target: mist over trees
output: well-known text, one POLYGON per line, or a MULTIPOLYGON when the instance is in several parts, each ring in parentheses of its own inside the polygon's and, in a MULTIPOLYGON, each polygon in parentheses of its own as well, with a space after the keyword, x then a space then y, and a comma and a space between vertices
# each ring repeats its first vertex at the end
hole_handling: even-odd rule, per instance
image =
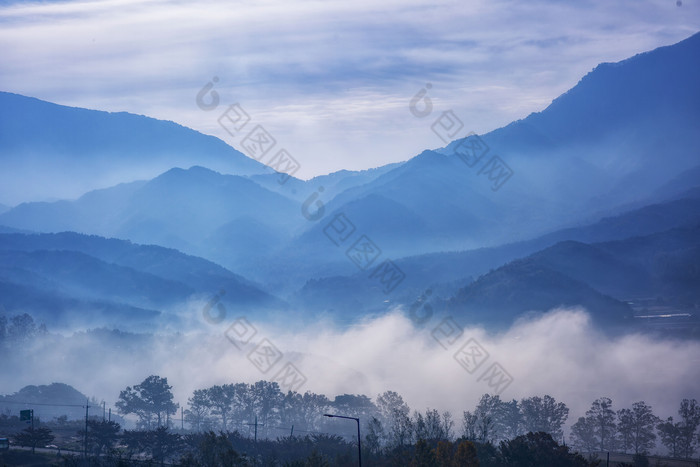
MULTIPOLYGON (((194 389, 185 401, 175 401, 172 386, 164 376, 152 375, 119 391, 115 413, 128 418, 127 423, 90 418, 86 437, 84 425, 71 431, 80 440, 87 438, 88 455, 150 458, 159 462, 181 462, 185 465, 206 465, 212 458, 249 466, 254 452, 276 453, 290 461, 328 462, 332 465, 352 464, 357 446, 356 432, 352 426, 323 416, 326 412, 361 418, 363 456, 377 465, 455 465, 520 465, 516 459, 533 459, 543 463, 542 451, 554 451, 559 458, 557 465, 588 465, 575 451, 591 459, 606 451, 643 455, 661 451, 678 458, 692 458, 697 454, 700 410, 695 399, 683 399, 676 415, 661 420, 646 402, 638 401, 627 407, 616 407, 610 398, 602 397, 595 400, 584 414, 570 421, 570 407, 548 394, 505 400, 498 395, 484 394, 474 406, 455 414, 430 407, 419 411, 410 407, 397 391, 386 391, 373 397, 362 394, 341 394, 332 398, 311 392, 283 392, 277 382, 259 381, 253 383, 231 382, 194 389)), ((47 331, 28 314, 0 316, 0 337, 3 345, 10 346, 34 341, 47 331)), ((54 435, 67 421, 37 424, 33 431, 13 422, 13 442, 30 447, 42 447, 52 441, 61 446, 61 436, 54 435)), ((69 386, 55 383, 49 386, 28 386, 6 399, 41 402, 45 396, 60 397, 74 404, 83 404, 87 398, 69 386)), ((6 414, 0 417, 0 426, 12 419, 6 414)), ((93 398, 87 402, 93 407, 102 404, 93 398)))
MULTIPOLYGON (((473 408, 463 411, 460 417, 434 408, 412 409, 398 392, 386 391, 373 398, 360 394, 342 394, 332 398, 309 391, 283 393, 277 382, 228 383, 195 389, 180 410, 167 378, 152 374, 140 382, 121 390, 116 405, 118 412, 135 423, 136 429, 127 428, 123 423, 102 419, 93 413, 87 423, 87 433, 83 421, 70 422, 61 416, 48 423, 37 419, 35 428, 24 428, 6 414, 0 416, 0 429, 14 429, 13 443, 30 447, 42 447, 52 442, 61 447, 67 438, 60 434, 74 425, 72 448, 94 457, 91 465, 110 465, 107 459, 119 459, 123 462, 150 459, 155 462, 191 466, 221 465, 354 465, 358 454, 355 422, 324 417, 326 413, 360 418, 363 458, 369 465, 454 466, 514 466, 539 465, 580 466, 595 465, 595 459, 607 451, 634 454, 638 460, 660 449, 667 449, 670 456, 690 459, 697 454, 700 422, 700 406, 695 399, 685 399, 680 402, 677 418, 659 419, 644 400, 618 409, 609 397, 601 397, 592 402, 590 408, 571 425, 568 440, 564 435, 570 411, 566 404, 547 394, 503 401, 499 395, 484 394, 473 408)), ((31 388, 19 392, 31 394, 31 388)))
MULTIPOLYGON (((356 439, 353 429, 323 415, 329 413, 361 418, 364 449, 371 455, 380 456, 390 451, 406 449, 429 449, 418 443, 425 442, 432 446, 434 456, 456 455, 460 439, 481 445, 499 446, 506 442, 506 450, 527 451, 528 446, 565 443, 564 430, 570 411, 566 404, 549 395, 527 397, 520 400, 502 400, 499 395, 484 394, 473 409, 463 411, 459 419, 448 411, 441 412, 436 409, 412 410, 399 393, 390 391, 378 394, 374 400, 365 395, 342 394, 332 399, 306 390, 304 394, 291 391, 284 394, 276 382, 260 381, 253 384, 229 383, 194 390, 183 409, 184 419, 193 432, 234 432, 240 435, 268 440, 288 436, 313 436, 331 434, 351 441, 356 439), (458 443, 449 446, 441 442, 458 443)), ((672 456, 691 458, 698 449, 698 428, 700 424, 700 407, 695 399, 681 401, 678 420, 660 420, 646 402, 640 401, 616 411, 611 398, 601 397, 592 402, 588 410, 571 425, 569 441, 578 452, 589 454, 610 451, 641 455, 653 452, 657 447, 657 438, 672 456)), ((123 415, 137 415, 139 428, 146 429, 177 427, 172 418, 179 406, 174 401, 166 378, 150 376, 141 383, 122 391, 117 405, 123 415)))
MULTIPOLYGON (((647 402, 637 401, 626 407, 617 406, 608 396, 595 399, 584 413, 572 414, 566 403, 546 394, 514 399, 502 399, 500 395, 484 394, 475 405, 460 412, 441 411, 436 408, 413 409, 397 391, 386 391, 373 397, 362 394, 342 394, 332 397, 312 392, 284 392, 276 382, 258 381, 254 383, 230 382, 194 389, 186 400, 176 401, 168 378, 152 375, 120 390, 115 411, 128 419, 127 423, 90 419, 87 432, 88 454, 96 456, 114 455, 150 458, 160 462, 188 462, 192 465, 205 465, 212 458, 250 462, 252 452, 285 453, 287 460, 302 459, 306 462, 324 459, 332 465, 342 465, 343 459, 352 464, 357 446, 354 424, 324 417, 324 413, 339 414, 360 418, 363 455, 378 465, 448 465, 460 458, 465 466, 475 457, 482 465, 515 465, 512 457, 542 459, 540 450, 554 450, 563 456, 557 465, 583 465, 573 452, 592 458, 605 451, 644 455, 656 452, 666 452, 673 457, 690 458, 697 455, 700 409, 695 399, 683 399, 672 417, 661 420, 647 402)), ((4 343, 36 338, 41 331, 30 315, 17 315, 0 321, 4 343)), ((13 396, 17 401, 42 402, 42 395, 64 396, 82 405, 87 398, 67 385, 54 384, 46 387, 28 386, 13 396)), ((12 425, 16 435, 12 439, 19 444, 41 447, 50 442, 47 437, 31 441, 43 432, 26 433, 21 425, 12 425)), ((56 424, 39 424, 34 428, 56 430, 62 425, 56 424)), ((81 441, 85 435, 84 425, 72 429, 81 441)), ((12 417, 2 415, 0 426, 12 417)), ((94 406, 102 404, 93 398, 88 404, 94 406)), ((54 442, 61 447, 60 435, 54 442)))
POLYGON ((9 346, 18 344, 29 341, 34 338, 39 336, 44 335, 48 332, 46 327, 43 323, 38 325, 32 316, 26 313, 9 316, 5 314, 0 314, 0 346, 9 346))

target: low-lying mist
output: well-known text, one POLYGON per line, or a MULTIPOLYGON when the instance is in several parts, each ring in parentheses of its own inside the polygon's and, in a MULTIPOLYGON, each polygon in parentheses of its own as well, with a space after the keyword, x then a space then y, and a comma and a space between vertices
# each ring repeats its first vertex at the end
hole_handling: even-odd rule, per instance
MULTIPOLYGON (((333 397, 340 394, 364 394, 372 398, 389 389, 399 392, 412 409, 434 408, 451 411, 459 422, 463 410, 472 410, 483 393, 498 393, 505 400, 548 394, 570 406, 569 424, 584 413, 596 397, 611 397, 616 410, 641 399, 652 405, 656 414, 664 418, 675 414, 682 398, 700 398, 700 342, 662 339, 636 333, 613 338, 597 331, 583 309, 559 309, 518 321, 506 332, 494 335, 476 327, 465 327, 460 335, 456 322, 433 317, 419 326, 398 308, 389 314, 364 320, 358 324, 343 328, 322 320, 301 329, 290 323, 257 323, 253 317, 230 316, 218 323, 203 322, 195 331, 136 335, 104 330, 77 332, 70 335, 47 334, 11 347, 5 362, 0 392, 8 395, 27 385, 63 382, 113 407, 121 390, 139 383, 152 374, 168 378, 177 402, 185 408, 192 391, 216 384, 279 379, 282 390, 311 391, 333 397), (291 381, 279 378, 289 362, 300 372, 291 381)), ((200 303, 192 313, 202 316, 200 303)))

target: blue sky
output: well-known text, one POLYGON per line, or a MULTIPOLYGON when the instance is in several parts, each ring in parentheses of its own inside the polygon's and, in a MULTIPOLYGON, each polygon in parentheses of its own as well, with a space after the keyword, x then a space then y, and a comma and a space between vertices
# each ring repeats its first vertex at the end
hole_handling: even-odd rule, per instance
POLYGON ((0 89, 64 104, 110 111, 126 111, 174 121, 218 137, 241 148, 216 122, 230 104, 237 103, 300 162, 302 179, 340 169, 363 169, 410 158, 425 149, 445 145, 429 128, 442 111, 452 110, 465 123, 464 133, 489 131, 544 108, 599 63, 624 59, 637 53, 677 42, 700 30, 700 0, 616 1, 442 1, 402 0, 341 2, 337 1, 249 1, 207 0, 199 2, 152 0, 101 0, 58 2, 11 2, 0 5, 0 89), (215 76, 220 106, 206 112, 195 105, 195 95, 215 76), (429 82, 433 113, 419 119, 410 113, 408 103, 429 82))

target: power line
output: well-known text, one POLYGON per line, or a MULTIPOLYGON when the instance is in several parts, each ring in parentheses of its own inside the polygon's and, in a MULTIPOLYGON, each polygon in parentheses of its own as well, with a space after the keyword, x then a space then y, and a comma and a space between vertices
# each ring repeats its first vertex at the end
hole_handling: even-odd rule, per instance
MULTIPOLYGON (((10 401, 0 400, 0 405, 5 404, 32 405, 44 406, 61 407, 86 408, 86 404, 68 404, 46 403, 19 401, 10 401)), ((300 433, 323 435, 337 435, 338 433, 323 431, 302 430, 297 428, 293 431, 300 433)), ((289 431, 292 427, 276 426, 267 426, 268 429, 271 429, 283 431, 289 431)), ((254 423, 245 423, 244 425, 254 426, 254 423)), ((258 423, 261 427, 265 424, 258 423)), ((111 417, 111 407, 110 409, 110 419, 111 417)))
POLYGON ((70 407, 83 408, 86 406, 83 404, 66 404, 44 403, 35 402, 17 401, 10 401, 0 400, 0 404, 9 404, 32 405, 48 406, 63 407, 70 407))
MULTIPOLYGON (((312 434, 325 435, 338 435, 338 432, 318 431, 303 430, 295 428, 294 431, 295 432, 312 434)), ((286 427, 281 425, 279 426, 268 426, 269 429, 284 431, 290 431, 291 427, 286 427)), ((254 426, 254 423, 245 423, 241 424, 240 422, 234 425, 236 426, 240 426, 242 429, 242 425, 250 426, 254 426)), ((263 425, 259 423, 258 425, 263 425)))

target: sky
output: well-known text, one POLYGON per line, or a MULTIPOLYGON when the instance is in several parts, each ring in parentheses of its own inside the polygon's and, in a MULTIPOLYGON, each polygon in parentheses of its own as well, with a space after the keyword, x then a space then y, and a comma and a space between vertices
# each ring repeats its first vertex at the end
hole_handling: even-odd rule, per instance
POLYGON ((452 109, 464 124, 464 132, 484 133, 545 108, 553 99, 570 88, 599 63, 617 61, 660 46, 673 44, 700 30, 700 0, 639 0, 629 1, 589 0, 575 2, 486 0, 285 1, 277 0, 235 1, 97 0, 87 1, 1 2, 0 9, 0 89, 62 104, 109 111, 126 111, 174 121, 220 138, 240 149, 240 140, 233 139, 218 123, 218 117, 236 102, 302 165, 296 176, 306 178, 342 169, 365 169, 408 159, 426 149, 446 145, 430 128, 441 113, 452 109), (433 108, 420 99, 413 113, 409 108, 410 101, 423 89, 433 108), (198 106, 197 94, 209 84, 218 97, 218 106, 205 88, 198 106))

